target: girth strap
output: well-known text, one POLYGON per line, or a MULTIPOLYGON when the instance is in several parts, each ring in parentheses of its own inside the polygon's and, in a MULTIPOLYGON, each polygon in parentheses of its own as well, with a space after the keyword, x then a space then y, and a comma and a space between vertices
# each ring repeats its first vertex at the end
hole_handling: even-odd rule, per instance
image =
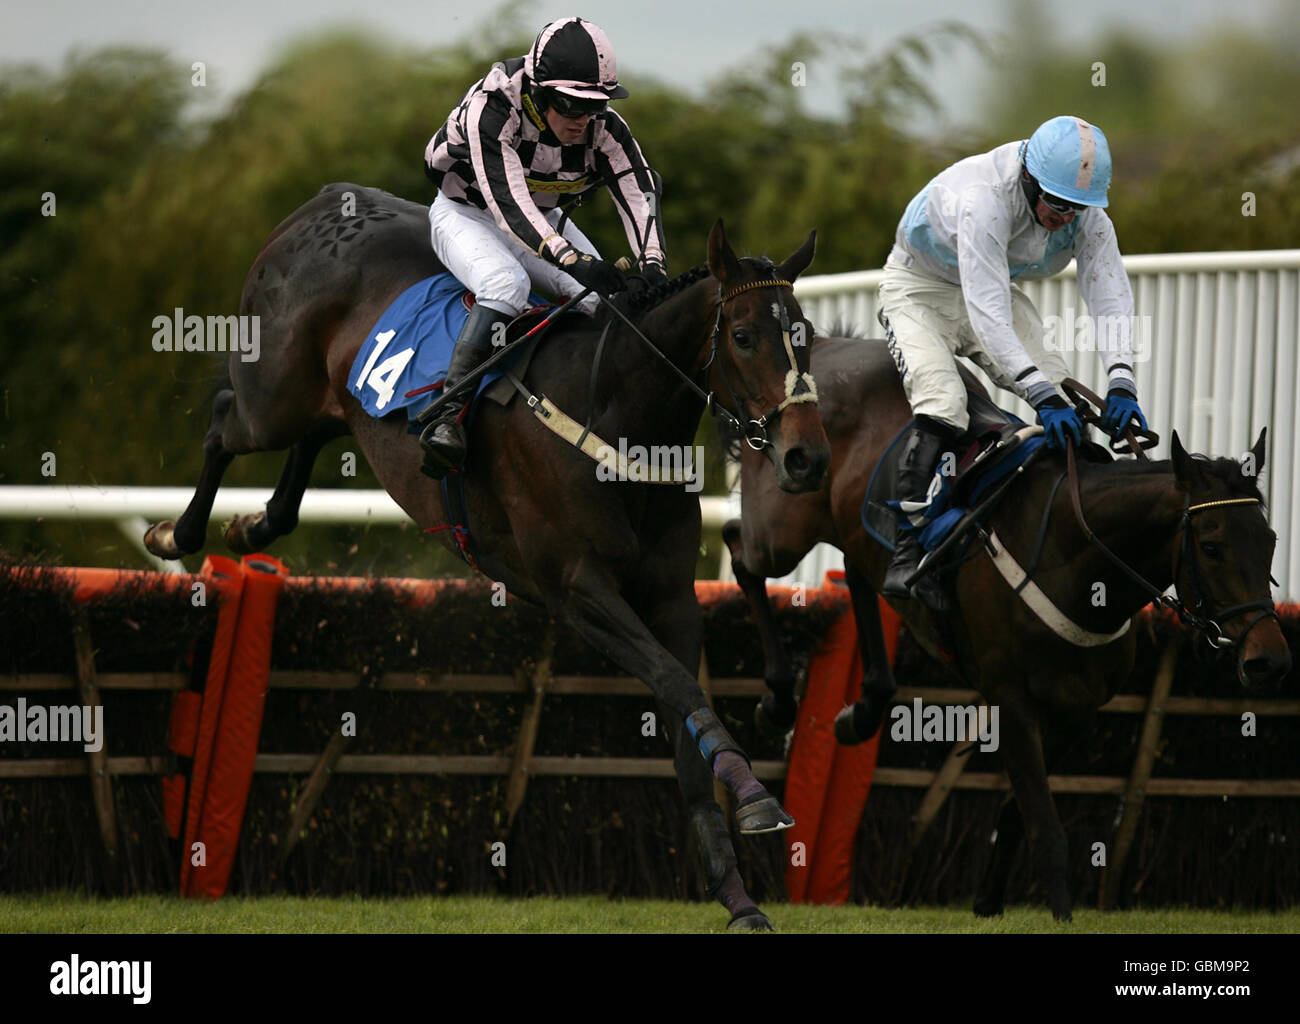
POLYGON ((994 531, 989 531, 986 548, 991 559, 1005 580, 1038 617, 1046 625, 1060 638, 1076 646, 1085 647, 1094 647, 1106 645, 1124 636, 1130 628, 1131 620, 1126 620, 1118 630, 1110 634, 1102 634, 1089 631, 1078 625, 1061 612, 1008 552, 994 531))

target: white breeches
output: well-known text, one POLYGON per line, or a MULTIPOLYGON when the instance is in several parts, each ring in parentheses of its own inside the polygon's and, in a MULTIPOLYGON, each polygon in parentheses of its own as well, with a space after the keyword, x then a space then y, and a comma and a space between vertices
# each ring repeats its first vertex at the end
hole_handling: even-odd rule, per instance
MULTIPOLYGON (((1015 392, 1014 383, 991 359, 978 342, 968 316, 960 286, 901 267, 887 265, 878 292, 879 306, 886 326, 887 340, 914 415, 925 415, 943 422, 961 433, 969 422, 965 389, 954 358, 960 355, 971 359, 999 386, 1015 392)), ((1033 363, 1057 386, 1070 373, 1060 354, 1044 348, 1044 329, 1041 317, 1026 294, 1013 282, 1010 288, 1014 330, 1033 363)))
MULTIPOLYGON (((523 248, 500 228, 488 211, 451 201, 440 192, 430 207, 429 216, 433 250, 443 266, 476 295, 477 302, 502 313, 517 315, 529 306, 528 293, 534 287, 562 300, 582 292, 582 286, 564 271, 523 248)), ((562 233, 579 251, 599 255, 591 242, 569 218, 562 233)), ((598 299, 593 293, 576 306, 590 315, 597 309, 598 299)), ((553 226, 558 223, 561 213, 557 208, 546 215, 553 226)))

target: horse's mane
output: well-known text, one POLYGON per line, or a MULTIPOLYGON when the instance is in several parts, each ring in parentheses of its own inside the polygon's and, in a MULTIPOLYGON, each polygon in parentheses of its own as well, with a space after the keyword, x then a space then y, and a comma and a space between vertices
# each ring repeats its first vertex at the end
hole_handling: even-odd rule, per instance
MULTIPOLYGON (((1263 505, 1265 497, 1258 485, 1258 476, 1247 476, 1242 470, 1242 464, 1232 457, 1212 457, 1200 454, 1189 454, 1190 458, 1205 476, 1215 478, 1223 484, 1230 495, 1258 499, 1263 505)), ((1173 473, 1172 460, 1149 461, 1133 460, 1116 460, 1111 466, 1111 472, 1127 475, 1142 475, 1154 472, 1173 473)))
POLYGON ((817 331, 815 336, 822 337, 855 340, 879 340, 878 338, 874 338, 855 324, 837 315, 826 331, 817 331))
MULTIPOLYGON (((628 290, 610 300, 616 307, 634 322, 638 322, 656 307, 709 275, 710 272, 706 266, 696 266, 686 271, 677 277, 653 287, 628 290)), ((602 322, 613 315, 602 305, 598 318, 602 322)))

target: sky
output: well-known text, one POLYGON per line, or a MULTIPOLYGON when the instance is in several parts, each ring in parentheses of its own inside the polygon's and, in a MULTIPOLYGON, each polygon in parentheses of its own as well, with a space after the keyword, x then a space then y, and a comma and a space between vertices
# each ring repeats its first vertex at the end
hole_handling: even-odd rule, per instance
MULTIPOLYGON (((249 85, 280 47, 307 33, 341 25, 358 25, 421 49, 466 36, 500 5, 434 0, 234 0, 49 0, 29 5, 6 0, 0 42, 0 63, 34 61, 55 69, 71 48, 92 49, 119 42, 162 47, 184 62, 203 61, 217 100, 227 100, 249 85)), ((698 92, 708 79, 753 57, 765 46, 784 44, 797 32, 830 32, 863 40, 869 54, 882 54, 898 38, 944 20, 962 20, 994 41, 1011 27, 1013 0, 704 0, 536 0, 520 5, 520 23, 539 27, 551 20, 576 14, 602 26, 612 39, 623 73, 654 76, 698 92)), ((1263 29, 1280 6, 1297 0, 1235 0, 1230 9, 1220 0, 1041 0, 1037 3, 1058 40, 1091 39, 1115 25, 1130 26, 1161 40, 1199 33, 1229 17, 1236 26, 1263 29)), ((945 115, 917 132, 932 135, 947 123, 968 124, 978 116, 985 67, 970 51, 957 51, 933 71, 933 85, 945 115)), ((814 64, 809 65, 806 104, 815 113, 836 113, 837 101, 833 81, 814 64)))

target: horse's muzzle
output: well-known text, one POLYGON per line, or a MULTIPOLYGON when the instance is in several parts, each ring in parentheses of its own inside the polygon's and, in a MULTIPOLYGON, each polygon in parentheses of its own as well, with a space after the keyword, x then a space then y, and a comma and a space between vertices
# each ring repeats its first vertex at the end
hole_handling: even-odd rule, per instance
POLYGON ((1280 656, 1266 649, 1255 655, 1239 662, 1239 677, 1243 686, 1250 688, 1267 686, 1278 681, 1291 671, 1292 658, 1289 648, 1284 646, 1280 656))
POLYGON ((795 445, 785 451, 781 464, 782 473, 778 476, 781 489, 790 493, 805 493, 819 489, 825 480, 830 460, 830 449, 799 445, 795 445))

